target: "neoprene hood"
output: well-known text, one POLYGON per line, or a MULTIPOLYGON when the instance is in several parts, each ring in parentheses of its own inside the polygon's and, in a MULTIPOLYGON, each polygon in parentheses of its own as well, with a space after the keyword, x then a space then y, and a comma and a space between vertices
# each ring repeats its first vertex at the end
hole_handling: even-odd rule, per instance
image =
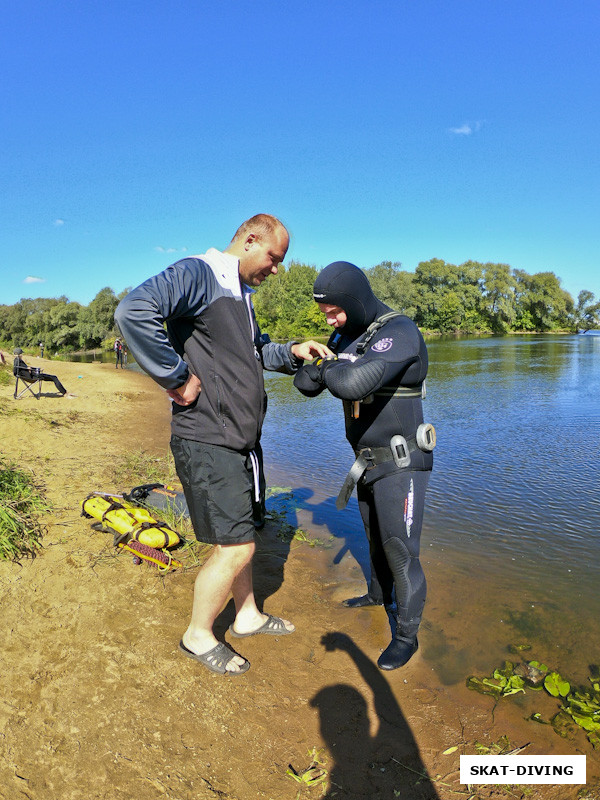
POLYGON ((377 318, 380 304, 373 292, 366 276, 363 271, 353 264, 343 261, 338 261, 330 264, 323 269, 316 278, 313 289, 313 297, 317 303, 338 306, 346 312, 347 321, 343 329, 350 329, 363 331, 377 318))

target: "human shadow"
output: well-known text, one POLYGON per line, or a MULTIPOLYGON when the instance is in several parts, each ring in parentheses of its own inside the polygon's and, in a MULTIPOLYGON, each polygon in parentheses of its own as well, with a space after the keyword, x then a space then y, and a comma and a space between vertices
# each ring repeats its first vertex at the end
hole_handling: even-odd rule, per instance
POLYGON ((366 700, 354 686, 341 683, 321 689, 309 703, 319 711, 322 737, 335 761, 329 772, 329 787, 324 800, 347 798, 370 800, 394 800, 400 796, 405 800, 438 800, 439 796, 422 760, 412 732, 385 677, 377 667, 347 635, 336 632, 324 635, 322 642, 328 652, 337 650, 346 652, 371 690, 373 704, 377 719, 377 731, 371 735, 366 700))
MULTIPOLYGON (((264 528, 256 533, 255 542, 256 547, 253 559, 253 579, 255 595, 258 607, 262 610, 263 604, 268 597, 276 593, 283 584, 285 572, 285 567, 291 548, 292 536, 288 531, 282 528, 278 519, 266 521, 264 528)), ((267 503, 267 513, 269 507, 267 503)))
POLYGON ((324 528, 335 538, 343 542, 333 560, 333 564, 339 564, 348 551, 361 569, 366 581, 369 581, 370 571, 369 549, 362 523, 352 526, 348 525, 348 515, 344 521, 343 514, 352 514, 356 519, 360 519, 356 498, 351 498, 346 511, 340 512, 336 507, 336 497, 329 497, 320 502, 309 502, 314 496, 314 491, 306 487, 300 487, 272 498, 273 504, 286 518, 290 525, 298 527, 299 523, 297 514, 299 510, 310 512, 312 524, 324 528))
MULTIPOLYGON (((291 531, 284 527, 280 518, 277 515, 266 521, 264 527, 255 534, 255 551, 252 562, 252 569, 254 593, 258 609, 262 611, 267 598, 276 593, 283 584, 285 572, 285 565, 289 556, 292 538, 291 531)), ((225 633, 235 618, 235 606, 231 598, 215 622, 214 629, 217 638, 222 639, 225 633)), ((267 515, 269 516, 270 504, 267 499, 267 515)))

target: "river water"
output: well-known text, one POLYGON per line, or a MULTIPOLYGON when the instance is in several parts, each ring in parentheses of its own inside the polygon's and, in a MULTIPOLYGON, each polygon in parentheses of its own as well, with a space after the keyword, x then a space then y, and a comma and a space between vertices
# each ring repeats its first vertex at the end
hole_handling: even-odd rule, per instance
MULTIPOLYGON (((423 626, 422 651, 447 684, 458 683, 469 673, 488 674, 508 656, 508 645, 531 645, 531 658, 539 658, 572 678, 585 682, 589 663, 600 663, 600 599, 598 589, 600 554, 600 414, 600 336, 542 336, 428 340, 430 364, 424 417, 435 425, 439 439, 426 507, 421 551, 430 589, 423 626)), ((354 456, 344 437, 341 403, 326 392, 312 400, 297 393, 289 377, 266 373, 269 408, 263 438, 272 509, 285 509, 290 520, 326 543, 319 556, 325 563, 329 585, 338 586, 340 598, 361 588, 368 570, 368 553, 355 495, 344 512, 335 510, 335 497, 354 456)))

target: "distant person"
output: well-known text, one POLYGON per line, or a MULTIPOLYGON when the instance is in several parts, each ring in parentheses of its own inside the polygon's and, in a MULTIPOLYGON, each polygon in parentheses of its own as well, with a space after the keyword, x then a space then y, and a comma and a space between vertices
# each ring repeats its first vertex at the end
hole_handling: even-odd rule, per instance
POLYGON ((255 532, 252 499, 259 501, 259 464, 255 449, 260 436, 265 410, 263 368, 293 374, 303 360, 330 354, 328 348, 315 342, 278 344, 264 341, 256 323, 251 300, 252 290, 277 271, 288 249, 289 234, 278 218, 261 213, 243 223, 224 252, 211 248, 205 254, 180 260, 129 293, 118 306, 114 317, 139 366, 166 389, 173 402, 171 447, 197 539, 215 545, 208 560, 200 568, 195 583, 191 621, 179 645, 183 654, 219 674, 240 675, 248 670, 250 663, 214 636, 214 621, 232 592, 237 616, 229 629, 230 636, 239 639, 258 634, 285 635, 295 632, 292 622, 258 611, 253 590, 252 571, 255 532))
POLYGON ((123 344, 122 349, 122 363, 123 367, 127 366, 128 354, 128 352, 125 346, 123 344))
POLYGON ((39 343, 40 353, 40 358, 43 358, 44 356, 44 343, 42 342, 39 343))
POLYGON ((114 343, 115 361, 115 368, 118 369, 119 365, 123 368, 123 347, 121 339, 117 338, 114 343))
POLYGON ((45 373, 41 369, 28 366, 22 357, 23 350, 17 347, 14 351, 15 358, 13 364, 13 374, 28 383, 34 382, 38 380, 47 381, 52 381, 60 394, 64 396, 67 392, 57 376, 45 373))
POLYGON ((394 312, 374 295, 364 272, 349 262, 335 262, 323 268, 314 284, 314 298, 329 324, 335 328, 328 344, 336 357, 303 366, 294 379, 295 386, 306 396, 316 396, 326 388, 343 402, 347 439, 355 451, 356 459, 338 497, 338 508, 345 506, 356 484, 359 506, 370 548, 371 576, 367 594, 343 601, 350 608, 384 605, 395 620, 393 639, 377 661, 380 669, 391 670, 405 665, 418 648, 417 635, 426 598, 426 580, 419 560, 420 538, 426 490, 433 461, 435 434, 432 426, 423 424, 422 400, 428 365, 427 348, 417 327, 408 317, 394 312))

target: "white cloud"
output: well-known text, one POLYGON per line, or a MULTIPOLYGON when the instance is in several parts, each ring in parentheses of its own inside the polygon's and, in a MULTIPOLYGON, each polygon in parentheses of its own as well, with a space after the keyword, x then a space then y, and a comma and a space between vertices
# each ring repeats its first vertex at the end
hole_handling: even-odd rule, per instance
POLYGON ((166 248, 162 246, 155 246, 155 251, 168 254, 180 252, 185 253, 188 249, 187 247, 177 248, 166 248))
POLYGON ((454 127, 449 129, 452 134, 460 135, 469 136, 481 130, 483 123, 479 121, 473 122, 467 122, 459 127, 454 127))
POLYGON ((58 218, 54 220, 54 226, 59 227, 63 226, 65 224, 65 220, 60 218, 58 218))
POLYGON ((28 284, 41 283, 45 283, 46 279, 34 276, 27 276, 23 281, 23 283, 28 284))

